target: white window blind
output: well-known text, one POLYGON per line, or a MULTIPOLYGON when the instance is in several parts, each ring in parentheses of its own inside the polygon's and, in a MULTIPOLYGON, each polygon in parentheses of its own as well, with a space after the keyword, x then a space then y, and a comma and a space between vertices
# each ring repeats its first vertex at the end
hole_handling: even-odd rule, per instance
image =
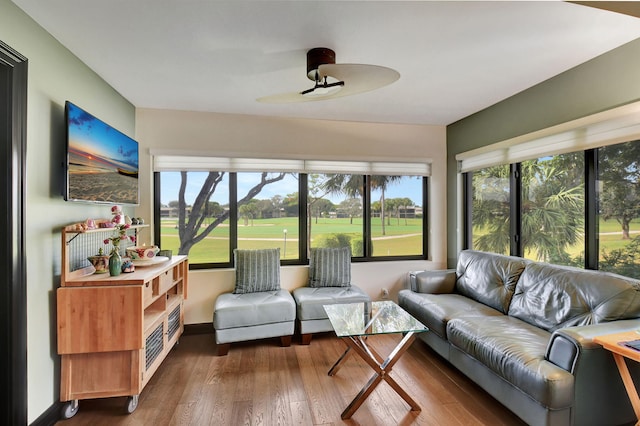
POLYGON ((640 102, 631 104, 562 124, 456 155, 460 172, 466 172, 503 164, 515 163, 543 157, 585 150, 640 139, 640 102))
POLYGON ((239 171, 294 172, 301 172, 304 168, 304 161, 298 160, 285 160, 238 158, 215 157, 191 155, 153 155, 153 167, 154 171, 218 171, 235 172, 239 171))
POLYGON ((431 176, 431 164, 427 162, 416 163, 412 162, 385 162, 351 161, 304 160, 276 159, 236 158, 204 156, 200 155, 170 155, 152 152, 153 158, 153 168, 154 172, 169 171, 215 171, 238 172, 287 172, 310 173, 327 173, 385 175, 431 176))

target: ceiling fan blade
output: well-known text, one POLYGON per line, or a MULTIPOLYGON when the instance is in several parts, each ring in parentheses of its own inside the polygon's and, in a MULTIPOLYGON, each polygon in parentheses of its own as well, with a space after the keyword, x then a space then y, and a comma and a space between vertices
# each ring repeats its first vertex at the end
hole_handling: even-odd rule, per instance
POLYGON ((345 82, 344 88, 331 97, 338 97, 352 95, 362 93, 380 88, 390 84, 398 80, 401 76, 397 71, 390 68, 375 65, 361 64, 327 64, 319 66, 318 71, 321 78, 328 76, 345 82))
POLYGON ((389 85, 400 78, 400 73, 393 69, 376 65, 356 64, 336 64, 335 51, 325 47, 317 47, 307 51, 307 76, 311 81, 315 81, 315 86, 309 89, 298 92, 267 96, 255 100, 259 102, 270 103, 285 103, 319 101, 327 99, 340 98, 370 91, 389 85))
POLYGON ((279 104, 301 102, 305 102, 313 100, 304 96, 298 92, 291 92, 289 93, 285 93, 270 95, 262 97, 256 99, 256 101, 263 103, 279 104))
POLYGON ((324 100, 359 94, 377 89, 383 87, 392 83, 399 79, 400 75, 398 72, 390 68, 375 65, 359 64, 323 64, 318 67, 317 72, 320 80, 330 77, 344 83, 340 90, 324 95, 313 96, 313 89, 305 90, 301 92, 285 93, 258 98, 257 101, 264 103, 287 103, 304 102, 324 100))

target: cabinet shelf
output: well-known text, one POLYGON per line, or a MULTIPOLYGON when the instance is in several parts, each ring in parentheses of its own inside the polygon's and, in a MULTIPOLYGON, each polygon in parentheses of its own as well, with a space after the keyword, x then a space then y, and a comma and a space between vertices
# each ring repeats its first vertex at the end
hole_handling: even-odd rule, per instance
MULTIPOLYGON (((87 258, 96 255, 101 247, 104 253, 110 253, 114 246, 110 243, 105 245, 104 240, 115 232, 115 228, 103 228, 81 229, 82 224, 79 223, 66 226, 62 229, 62 251, 63 257, 61 277, 63 283, 79 274, 82 275, 82 271, 91 265, 87 258)), ((139 239, 139 234, 141 230, 149 227, 148 223, 139 225, 131 225, 126 231, 127 236, 134 236, 137 242, 139 239)), ((135 244, 129 240, 123 240, 119 248, 121 256, 125 255, 127 247, 135 244)), ((97 220, 98 223, 109 222, 105 219, 103 220, 97 220)))
MULTIPOLYGON (((64 233, 70 237, 70 239, 66 241, 66 245, 70 243, 81 234, 105 233, 114 232, 115 228, 113 227, 110 228, 106 227, 102 228, 82 229, 75 229, 75 225, 70 225, 64 228, 64 233)), ((143 224, 141 225, 131 225, 127 230, 136 231, 150 226, 147 224, 143 224)))
POLYGON ((167 294, 167 310, 170 310, 178 304, 182 302, 182 296, 178 294, 167 294))
POLYGON ((144 313, 144 334, 147 335, 151 329, 155 328, 160 321, 167 313, 163 310, 151 310, 147 309, 144 313))

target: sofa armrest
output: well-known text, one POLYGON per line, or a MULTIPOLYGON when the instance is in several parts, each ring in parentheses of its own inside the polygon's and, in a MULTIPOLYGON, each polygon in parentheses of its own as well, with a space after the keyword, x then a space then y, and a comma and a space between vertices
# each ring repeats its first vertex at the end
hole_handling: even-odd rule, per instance
POLYGON ((407 288, 415 292, 422 293, 438 294, 453 293, 456 281, 456 273, 455 269, 448 269, 446 270, 438 270, 416 271, 410 272, 408 277, 407 288))
POLYGON ((564 328, 554 331, 547 346, 546 359, 558 366, 574 374, 578 363, 585 359, 582 356, 591 351, 597 351, 604 350, 601 346, 593 341, 593 337, 600 335, 610 334, 634 330, 640 330, 640 319, 632 319, 628 320, 620 320, 584 326, 577 326, 564 328))

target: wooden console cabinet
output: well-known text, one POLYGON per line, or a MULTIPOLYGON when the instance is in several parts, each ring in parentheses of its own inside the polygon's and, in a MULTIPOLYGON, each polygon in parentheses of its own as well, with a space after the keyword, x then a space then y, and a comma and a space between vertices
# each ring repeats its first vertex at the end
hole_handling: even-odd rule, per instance
POLYGON ((78 400, 105 397, 127 396, 127 412, 132 413, 137 406, 139 395, 183 332, 184 328, 184 300, 187 296, 188 261, 186 256, 174 256, 169 260, 149 266, 137 266, 134 272, 111 276, 104 274, 84 275, 82 271, 69 271, 70 246, 86 233, 105 232, 101 230, 77 232, 71 233, 63 231, 63 267, 61 287, 57 291, 57 320, 58 352, 61 356, 61 378, 60 399, 64 404, 62 414, 64 418, 71 418, 78 410, 78 400))

